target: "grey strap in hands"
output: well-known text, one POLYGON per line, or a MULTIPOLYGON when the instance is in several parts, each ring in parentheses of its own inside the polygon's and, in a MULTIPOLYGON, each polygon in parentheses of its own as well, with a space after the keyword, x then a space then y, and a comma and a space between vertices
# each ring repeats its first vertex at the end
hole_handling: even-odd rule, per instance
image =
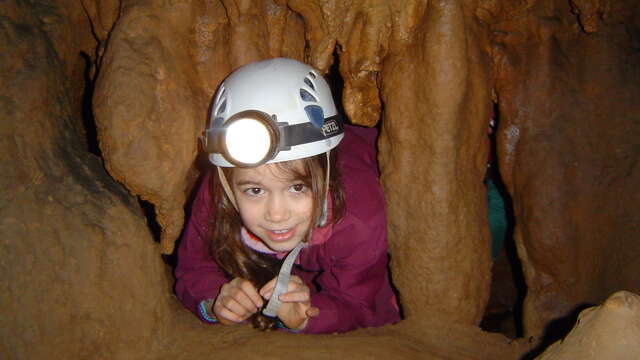
POLYGON ((262 312, 265 316, 275 317, 277 316, 277 312, 281 305, 281 301, 278 299, 280 295, 287 292, 290 275, 294 262, 302 248, 303 248, 307 245, 301 241, 286 257, 280 269, 274 290, 266 307, 262 312))

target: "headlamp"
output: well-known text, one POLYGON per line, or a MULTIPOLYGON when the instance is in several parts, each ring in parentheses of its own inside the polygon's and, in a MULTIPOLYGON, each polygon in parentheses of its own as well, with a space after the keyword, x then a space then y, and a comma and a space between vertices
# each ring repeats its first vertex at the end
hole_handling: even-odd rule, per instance
POLYGON ((208 153, 219 153, 230 163, 238 167, 255 167, 263 164, 274 158, 281 151, 290 150, 293 146, 310 143, 329 138, 343 132, 343 127, 338 115, 325 119, 323 125, 318 127, 309 122, 291 125, 284 123, 278 123, 275 118, 263 112, 254 110, 246 110, 231 116, 226 122, 221 118, 215 119, 211 127, 207 128, 203 140, 203 146, 208 153))

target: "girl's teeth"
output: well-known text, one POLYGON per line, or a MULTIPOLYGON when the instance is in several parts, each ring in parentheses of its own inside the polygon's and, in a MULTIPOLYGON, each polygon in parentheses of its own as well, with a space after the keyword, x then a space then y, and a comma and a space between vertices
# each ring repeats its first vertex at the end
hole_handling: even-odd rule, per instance
POLYGON ((286 230, 273 230, 273 232, 277 234, 280 234, 284 233, 288 231, 288 229, 284 229, 286 230))

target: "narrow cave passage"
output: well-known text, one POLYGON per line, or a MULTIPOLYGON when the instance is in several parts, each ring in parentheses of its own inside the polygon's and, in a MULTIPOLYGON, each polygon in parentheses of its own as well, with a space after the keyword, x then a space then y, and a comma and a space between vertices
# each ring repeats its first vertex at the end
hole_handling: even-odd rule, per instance
POLYGON ((513 236, 515 221, 511 197, 502 180, 500 173, 496 143, 496 135, 500 127, 500 119, 498 106, 496 102, 493 107, 493 115, 490 121, 488 135, 490 143, 490 151, 484 183, 487 187, 487 200, 489 223, 491 238, 491 252, 493 261, 490 297, 483 319, 480 325, 482 329, 491 332, 499 332, 511 338, 523 337, 522 308, 526 290, 526 285, 522 271, 522 266, 518 257, 513 236))
POLYGON ((79 55, 83 60, 85 65, 83 72, 83 82, 84 80, 81 103, 81 116, 87 149, 91 153, 101 158, 102 158, 102 154, 99 145, 95 120, 92 107, 93 107, 93 96, 95 84, 95 79, 97 78, 98 70, 96 64, 96 60, 86 53, 82 51, 79 55))

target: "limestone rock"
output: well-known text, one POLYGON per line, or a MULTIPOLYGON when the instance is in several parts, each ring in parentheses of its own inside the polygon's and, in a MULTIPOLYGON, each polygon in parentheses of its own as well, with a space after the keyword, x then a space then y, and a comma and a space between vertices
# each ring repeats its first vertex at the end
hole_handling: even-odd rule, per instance
MULTIPOLYGON (((478 359, 516 359, 530 348, 530 343, 477 329, 488 296, 490 267, 484 176, 488 149, 486 129, 493 101, 499 102, 499 161, 515 207, 517 244, 528 287, 524 324, 529 335, 540 335, 545 326, 582 302, 599 303, 619 288, 638 292, 640 265, 638 234, 639 133, 640 19, 637 1, 579 0, 488 1, 290 0, 146 0, 19 2, 3 1, 0 22, 0 117, 0 248, 4 251, 0 263, 0 358, 210 359, 215 358, 282 358, 273 348, 305 358, 478 359), (299 336, 280 332, 263 334, 244 327, 205 326, 179 304, 172 293, 172 269, 161 261, 160 253, 171 253, 182 228, 192 184, 199 173, 197 137, 204 128, 212 94, 227 73, 250 61, 277 56, 294 57, 329 73, 337 60, 344 85, 344 108, 353 123, 381 128, 379 147, 382 182, 386 192, 393 276, 407 319, 396 325, 339 335, 299 336), (161 245, 155 244, 137 199, 153 203, 162 232, 161 245), (93 107, 102 157, 92 155, 83 139, 90 138, 91 114, 86 113, 94 79, 93 107)), ((573 334, 543 356, 583 357, 584 341, 598 342, 601 356, 615 356, 617 341, 627 341, 626 349, 637 349, 637 296, 620 292, 599 308, 583 314, 573 334)))
POLYGON ((566 338, 552 345, 540 356, 535 360, 568 360, 572 359, 591 360, 613 360, 636 359, 640 358, 640 295, 625 291, 619 291, 612 295, 600 306, 590 308, 581 312, 576 325, 566 338))
POLYGON ((430 2, 426 5, 403 9, 400 5, 395 10, 394 37, 380 74, 381 92, 384 109, 379 157, 388 209, 393 278, 400 291, 402 302, 408 316, 423 316, 426 309, 442 312, 457 322, 479 324, 489 293, 490 261, 483 180, 488 152, 486 132, 491 105, 490 86, 492 77, 488 47, 488 28, 469 16, 476 11, 470 11, 463 2, 446 2, 430 2))
MULTIPOLYGON (((606 17, 617 21, 598 22, 598 30, 587 35, 577 23, 568 3, 536 2, 504 9, 503 18, 498 17, 495 26, 493 46, 500 120, 498 135, 498 155, 502 176, 512 196, 516 221, 515 238, 527 285, 527 294, 524 306, 524 323, 526 336, 540 336, 549 322, 566 316, 580 303, 600 304, 610 294, 621 289, 640 292, 640 261, 637 237, 640 214, 634 204, 640 203, 640 194, 636 189, 640 179, 638 140, 640 136, 640 105, 636 100, 640 95, 640 57, 637 50, 639 20, 635 16, 640 8, 631 2, 621 3, 606 17)), ((576 5, 597 2, 573 1, 576 5)))
POLYGON ((0 45, 4 50, 1 58, 0 129, 2 135, 0 145, 1 188, 0 207, 0 246, 2 253, 0 264, 0 309, 0 357, 6 359, 35 358, 61 359, 70 358, 142 358, 145 348, 153 348, 156 338, 166 327, 162 314, 168 312, 170 283, 137 202, 105 172, 100 160, 86 150, 74 125, 65 69, 47 33, 39 26, 35 12, 8 12, 0 20, 0 45))

